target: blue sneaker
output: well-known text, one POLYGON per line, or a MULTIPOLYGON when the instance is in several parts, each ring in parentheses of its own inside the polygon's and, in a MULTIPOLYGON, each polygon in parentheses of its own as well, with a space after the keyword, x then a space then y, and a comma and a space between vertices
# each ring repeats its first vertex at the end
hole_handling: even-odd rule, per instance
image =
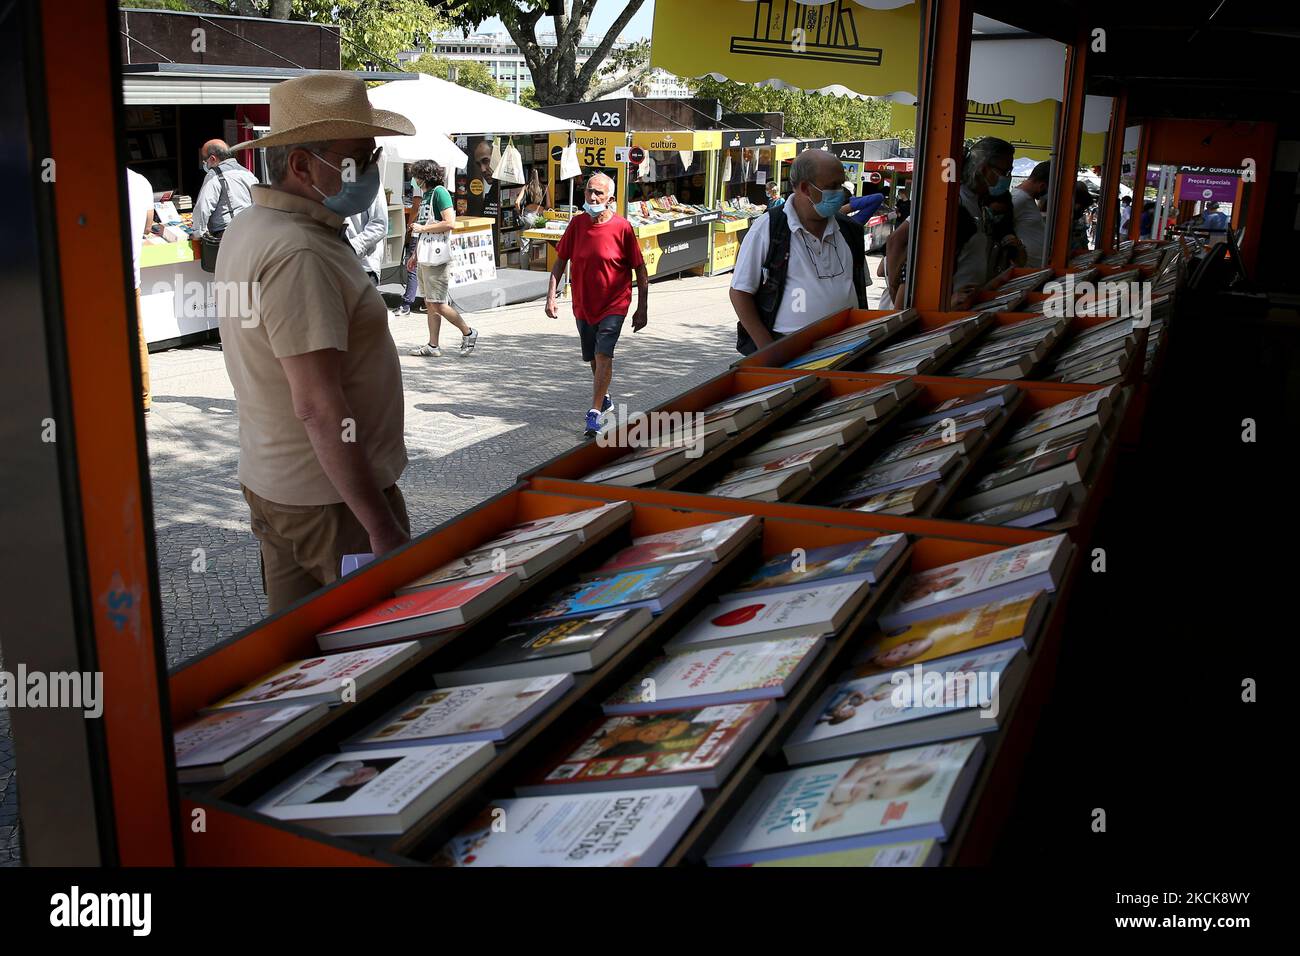
POLYGON ((612 400, 609 393, 606 393, 603 400, 600 410, 602 414, 608 411, 612 408, 612 400))
POLYGON ((585 431, 584 438, 590 438, 594 437, 599 433, 601 426, 601 412, 593 408, 586 413, 585 420, 585 431))

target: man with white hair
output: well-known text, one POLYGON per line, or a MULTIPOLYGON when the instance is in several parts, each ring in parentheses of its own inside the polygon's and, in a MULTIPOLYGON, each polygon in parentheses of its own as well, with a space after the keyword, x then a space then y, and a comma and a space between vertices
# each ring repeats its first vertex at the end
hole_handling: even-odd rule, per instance
POLYGON ((639 297, 633 320, 634 333, 647 326, 648 274, 637 239, 629 222, 614 212, 614 180, 599 171, 588 178, 585 189, 584 214, 573 215, 557 248, 557 258, 551 273, 545 312, 552 319, 558 316, 557 289, 567 266, 572 262, 570 277, 574 313, 584 360, 589 364, 593 377, 593 399, 584 421, 584 437, 593 437, 600 431, 602 415, 613 405, 608 391, 612 378, 612 358, 631 300, 631 274, 635 270, 639 297))
POLYGON ((844 309, 866 307, 865 240, 863 227, 840 213, 848 198, 842 162, 826 150, 809 149, 799 153, 790 167, 790 197, 780 208, 757 217, 750 226, 737 256, 729 296, 738 320, 736 349, 746 356, 785 335, 844 309))

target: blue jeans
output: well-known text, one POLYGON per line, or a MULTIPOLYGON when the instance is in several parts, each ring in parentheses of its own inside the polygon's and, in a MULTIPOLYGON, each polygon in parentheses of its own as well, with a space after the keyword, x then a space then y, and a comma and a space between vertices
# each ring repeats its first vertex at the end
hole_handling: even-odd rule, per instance
MULTIPOLYGON (((417 272, 408 270, 405 290, 402 302, 408 308, 413 306, 418 293, 418 277, 417 272)), ((404 263, 415 253, 417 238, 413 233, 407 240, 403 255, 404 263)))

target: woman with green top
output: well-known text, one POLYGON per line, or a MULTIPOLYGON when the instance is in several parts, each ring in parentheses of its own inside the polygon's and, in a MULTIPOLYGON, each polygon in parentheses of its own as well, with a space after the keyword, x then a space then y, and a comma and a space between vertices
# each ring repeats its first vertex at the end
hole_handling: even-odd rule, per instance
MULTIPOLYGON (((443 317, 462 332, 462 341, 458 355, 468 356, 475 347, 478 335, 449 303, 450 262, 437 265, 419 264, 413 254, 407 264, 408 270, 417 272, 427 311, 429 336, 427 343, 411 350, 410 355, 441 357, 438 338, 443 317)), ((412 186, 422 196, 417 219, 411 230, 417 237, 429 233, 450 233, 456 224, 453 200, 444 184, 444 169, 432 160, 419 160, 412 165, 412 186)))

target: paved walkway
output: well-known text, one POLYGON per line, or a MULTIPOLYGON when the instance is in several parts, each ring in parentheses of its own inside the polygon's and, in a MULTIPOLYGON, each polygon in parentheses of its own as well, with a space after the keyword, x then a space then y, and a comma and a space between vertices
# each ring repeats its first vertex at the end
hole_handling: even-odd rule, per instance
MULTIPOLYGON (((458 332, 444 323, 444 359, 413 358, 404 352, 426 340, 424 315, 390 319, 393 335, 402 353, 408 467, 400 482, 417 535, 512 485, 520 473, 581 442, 583 417, 590 401, 589 372, 581 360, 572 314, 566 303, 556 321, 546 318, 538 301, 467 317, 482 334, 473 356, 457 359, 458 332)), ((264 617, 257 550, 237 481, 237 423, 233 393, 217 345, 154 353, 150 363, 153 409, 147 421, 159 574, 168 667, 175 667, 264 617)), ((612 398, 634 410, 648 409, 724 371, 734 359, 734 317, 727 298, 729 276, 668 280, 651 285, 649 327, 636 335, 627 324, 616 357, 612 398)), ((16 777, 6 714, 0 710, 0 866, 18 861, 16 777)), ((882 290, 878 279, 868 298, 874 304, 882 290)))

